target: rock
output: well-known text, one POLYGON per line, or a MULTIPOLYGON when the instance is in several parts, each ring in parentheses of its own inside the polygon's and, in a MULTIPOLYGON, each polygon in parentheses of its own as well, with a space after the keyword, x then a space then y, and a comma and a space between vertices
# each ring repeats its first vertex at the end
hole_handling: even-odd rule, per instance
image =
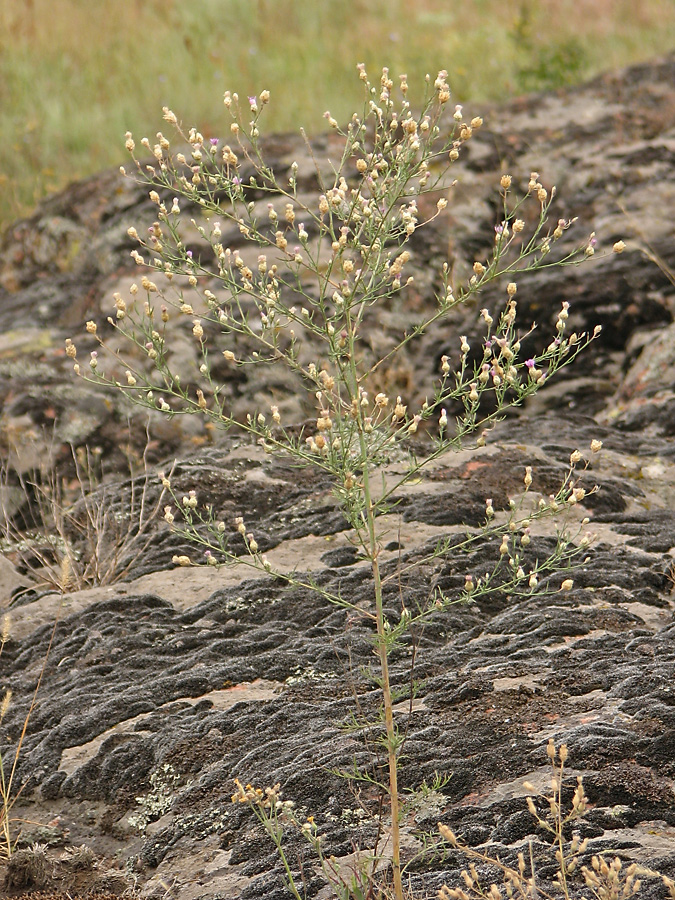
MULTIPOLYGON (((562 794, 568 803, 581 775, 592 807, 578 825, 591 853, 618 854, 674 875, 675 726, 673 558, 675 554, 675 448, 671 426, 673 287, 664 271, 675 268, 671 199, 675 192, 675 55, 562 92, 520 99, 485 116, 487 125, 455 172, 461 182, 447 213, 422 234, 414 247, 418 296, 406 309, 390 308, 370 324, 375 342, 411 320, 427 303, 447 242, 459 273, 491 245, 494 188, 506 168, 521 182, 533 168, 559 187, 560 215, 579 215, 577 237, 596 230, 602 249, 624 237, 627 253, 602 257, 586 268, 540 273, 518 288, 520 314, 541 324, 543 341, 565 299, 576 330, 603 324, 601 341, 525 411, 504 421, 483 450, 439 458, 417 483, 401 490, 380 558, 387 615, 392 621, 440 592, 453 596, 467 576, 491 569, 498 547, 479 541, 466 553, 430 558, 440 539, 456 542, 483 517, 487 495, 499 514, 521 488, 525 465, 533 465, 533 491, 555 492, 573 450, 601 438, 604 446, 582 476, 588 494, 573 512, 570 527, 596 531, 597 540, 573 575, 574 587, 522 596, 499 594, 470 606, 449 606, 392 651, 390 673, 401 698, 395 713, 407 739, 401 767, 404 843, 412 897, 433 896, 444 882, 457 887, 465 861, 458 850, 411 860, 422 837, 443 820, 467 842, 512 863, 528 841, 545 884, 556 872, 545 835, 527 810, 525 780, 545 793, 551 772, 545 752, 549 738, 570 748, 562 794)), ((354 695, 364 716, 377 718, 372 623, 356 611, 373 605, 369 568, 347 540, 347 526, 324 476, 276 462, 243 439, 168 426, 152 447, 153 459, 178 457, 171 480, 179 494, 194 487, 227 523, 243 513, 275 568, 289 572, 300 562, 323 589, 349 599, 355 609, 336 608, 319 593, 251 570, 174 567, 171 558, 199 552, 155 516, 148 541, 129 569, 122 553, 117 583, 75 592, 9 596, 14 626, 2 654, 2 687, 14 691, 4 722, 3 760, 10 760, 46 658, 40 689, 19 756, 17 816, 53 826, 60 845, 44 851, 43 867, 28 878, 23 854, 5 876, 7 897, 33 887, 120 894, 129 882, 112 863, 124 859, 143 897, 161 896, 169 883, 180 898, 281 898, 283 870, 273 847, 244 805, 231 803, 236 778, 263 788, 278 783, 301 815, 313 815, 329 851, 347 868, 377 836, 379 799, 371 783, 356 791, 334 771, 358 765, 374 779, 383 778, 376 726, 353 729, 354 695), (80 881, 58 868, 57 854, 85 843, 99 862, 80 881)), ((97 443, 118 480, 95 488, 92 502, 122 522, 141 481, 123 480, 127 465, 118 432, 125 413, 120 401, 73 379, 62 346, 86 317, 105 323, 111 292, 134 278, 125 226, 152 220, 141 189, 109 172, 50 197, 31 218, 9 229, 0 248, 0 330, 15 334, 0 350, 3 439, 17 471, 44 459, 43 425, 57 438, 56 465, 68 474, 66 444, 97 443)), ((432 329, 388 377, 412 399, 423 394, 442 354, 455 349, 445 329, 432 329)), ((222 376, 240 413, 291 388, 277 373, 234 381, 223 368, 222 376)), ((273 138, 268 147, 282 168, 299 159, 302 191, 312 191, 314 176, 300 139, 273 138)), ((289 832, 284 844, 292 867, 302 865, 309 897, 327 896, 300 834, 289 832)), ((553 527, 544 523, 533 530, 527 565, 555 546, 553 527)), ((474 310, 458 310, 450 334, 478 335, 474 310)), ((188 374, 195 363, 189 342, 178 343, 177 361, 188 374)), ((283 416, 300 424, 308 410, 289 398, 283 416)), ((132 420, 130 444, 143 447, 145 423, 132 420)), ((646 878, 640 897, 660 897, 658 884, 646 878)), ((149 504, 159 502, 161 486, 154 480, 146 487, 149 504)), ((87 542, 73 534, 73 547, 82 559, 87 542)), ((244 543, 235 536, 230 549, 244 554, 244 543)), ((498 304, 498 293, 487 291, 483 303, 498 304)))

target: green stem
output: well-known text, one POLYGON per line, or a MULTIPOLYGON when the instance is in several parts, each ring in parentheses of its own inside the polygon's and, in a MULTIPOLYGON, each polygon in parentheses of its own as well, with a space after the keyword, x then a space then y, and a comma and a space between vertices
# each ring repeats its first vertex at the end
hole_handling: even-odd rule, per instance
MULTIPOLYGON (((363 471, 363 489, 366 506, 366 517, 370 558, 373 575, 376 610, 377 638, 377 650, 380 666, 386 734, 386 744, 388 760, 392 847, 392 866, 394 886, 394 895, 397 900, 403 900, 400 854, 399 801, 397 775, 396 735, 389 675, 388 657, 383 608, 383 592, 378 558, 379 552, 375 527, 375 509, 371 494, 367 462, 363 471)), ((364 436, 361 431, 362 459, 367 460, 364 436)))
MULTIPOLYGON (((373 573, 377 636, 377 651, 380 667, 385 722, 389 780, 389 794, 391 817, 392 867, 395 900, 403 900, 400 854, 399 802, 397 778, 397 744, 389 673, 387 639, 384 616, 382 583, 378 557, 380 552, 375 523, 377 508, 371 489, 369 468, 370 456, 367 443, 361 407, 357 401, 357 417, 362 473, 362 489, 365 509, 363 514, 366 533, 362 544, 367 551, 373 573)), ((356 362, 356 332, 348 304, 345 309, 345 323, 349 341, 349 351, 346 374, 349 380, 349 388, 352 398, 359 399, 359 380, 356 362)))

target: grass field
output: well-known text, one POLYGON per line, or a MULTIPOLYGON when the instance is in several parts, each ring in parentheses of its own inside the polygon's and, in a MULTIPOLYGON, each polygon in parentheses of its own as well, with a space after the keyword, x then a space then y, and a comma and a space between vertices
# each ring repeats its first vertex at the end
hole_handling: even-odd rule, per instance
POLYGON ((675 2, 668 0, 472 0, 461 3, 445 0, 190 0, 0 0, 0 229, 27 212, 46 193, 111 164, 124 162, 123 132, 152 135, 162 126, 161 107, 169 104, 183 120, 214 136, 223 127, 222 95, 225 88, 252 95, 267 87, 273 94, 266 127, 276 130, 322 129, 322 114, 328 107, 337 119, 345 118, 362 95, 354 73, 356 62, 365 62, 371 73, 388 64, 393 73, 407 72, 411 85, 441 68, 448 68, 456 102, 504 99, 519 93, 577 82, 601 70, 647 58, 675 48, 675 2))

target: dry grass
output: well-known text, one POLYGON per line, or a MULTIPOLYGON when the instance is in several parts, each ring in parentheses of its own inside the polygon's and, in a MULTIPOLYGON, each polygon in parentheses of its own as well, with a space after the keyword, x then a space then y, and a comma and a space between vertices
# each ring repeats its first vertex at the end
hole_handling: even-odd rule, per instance
POLYGON ((87 449, 82 448, 72 452, 75 477, 71 482, 61 474, 50 460, 41 470, 25 475, 15 472, 5 465, 0 465, 0 549, 35 585, 51 587, 59 591, 82 590, 88 587, 114 583, 128 575, 153 541, 155 523, 160 519, 165 490, 152 492, 153 480, 145 452, 140 462, 140 473, 135 473, 130 461, 130 480, 125 490, 119 483, 101 479, 97 472, 99 457, 87 449), (17 511, 11 507, 12 489, 26 499, 17 511))
POLYGON ((662 53, 675 46, 675 5, 667 0, 506 0, 478 0, 455 5, 443 0, 342 0, 195 0, 189 4, 171 0, 117 0, 113 3, 85 3, 80 0, 0 0, 0 133, 0 228, 26 212, 47 192, 124 159, 122 136, 126 130, 154 134, 161 106, 168 105, 211 136, 224 126, 220 98, 225 87, 254 95, 265 87, 284 99, 276 105, 267 126, 277 130, 318 129, 327 106, 338 119, 349 113, 344 85, 351 84, 355 64, 362 60, 373 72, 385 63, 395 72, 407 72, 413 84, 426 72, 448 67, 456 100, 498 100, 518 92, 578 81, 598 71, 662 53))

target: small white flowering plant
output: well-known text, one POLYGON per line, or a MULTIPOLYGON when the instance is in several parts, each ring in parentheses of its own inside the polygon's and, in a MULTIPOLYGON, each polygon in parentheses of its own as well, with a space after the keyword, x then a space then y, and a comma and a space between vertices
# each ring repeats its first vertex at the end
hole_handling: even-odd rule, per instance
MULTIPOLYGON (((293 466, 314 468, 328 476, 357 546, 372 570, 372 608, 364 609, 316 584, 309 573, 277 571, 262 551, 244 511, 233 521, 221 521, 198 489, 176 497, 169 478, 161 479, 175 501, 165 509, 166 522, 204 551, 203 564, 243 563, 316 590, 324 598, 372 621, 382 696, 383 744, 387 752, 393 896, 402 899, 397 771, 403 738, 397 727, 389 675, 389 655, 409 627, 458 601, 472 601, 497 591, 514 594, 571 588, 569 572, 575 558, 585 555, 589 538, 559 527, 555 549, 529 565, 526 561, 532 523, 564 512, 584 498, 578 475, 583 456, 576 450, 558 492, 548 498, 532 499, 532 468, 525 469, 522 492, 500 516, 487 498, 484 527, 461 543, 441 541, 430 558, 469 548, 474 540, 492 539, 498 549, 492 573, 468 573, 459 596, 434 595, 426 605, 390 620, 384 612, 380 517, 391 511, 402 488, 439 457, 462 447, 483 447, 495 423, 534 394, 598 335, 569 333, 567 302, 559 311, 551 341, 526 359, 520 345, 532 329, 518 330, 517 279, 541 268, 575 265, 595 253, 593 234, 570 252, 558 252, 557 243, 574 220, 549 221, 555 189, 547 190, 534 172, 519 196, 508 174, 494 185, 502 209, 492 248, 463 283, 457 283, 447 263, 440 268, 434 305, 378 353, 367 334, 380 308, 402 307, 415 282, 412 266, 416 233, 446 209, 450 169, 483 120, 466 121, 460 106, 452 109, 446 71, 428 79, 424 100, 417 112, 409 102, 406 76, 395 85, 386 68, 375 85, 359 65, 365 105, 343 128, 327 113, 341 157, 330 167, 316 165, 317 192, 310 203, 296 162, 279 178, 267 163, 259 131, 269 91, 241 103, 236 94, 225 93, 224 104, 231 119, 229 144, 181 127, 176 114, 165 108, 163 117, 177 131, 180 151, 160 132, 155 142, 141 141, 155 160, 141 162, 131 133, 125 142, 136 167, 135 177, 147 186, 157 216, 146 237, 130 227, 141 277, 126 297, 116 294, 108 330, 136 346, 133 355, 123 354, 93 320, 86 328, 115 359, 107 374, 96 350, 82 367, 72 340, 65 346, 79 376, 123 392, 134 403, 168 415, 195 414, 221 428, 242 431, 272 455, 291 459, 293 466), (485 337, 473 349, 465 335, 458 336, 456 356, 443 356, 425 400, 412 409, 410 397, 388 395, 381 372, 416 340, 494 283, 503 285, 502 306, 479 312, 485 337), (233 414, 226 379, 214 376, 215 359, 235 373, 252 367, 284 367, 313 411, 310 425, 284 421, 278 396, 243 416, 233 414), (170 324, 183 320, 199 357, 190 383, 171 367, 170 324), (187 249, 186 231, 199 236, 204 254, 187 249), (398 462, 395 476, 383 477, 391 460, 398 462)), ((180 565, 200 564, 187 555, 173 558, 180 565)))

